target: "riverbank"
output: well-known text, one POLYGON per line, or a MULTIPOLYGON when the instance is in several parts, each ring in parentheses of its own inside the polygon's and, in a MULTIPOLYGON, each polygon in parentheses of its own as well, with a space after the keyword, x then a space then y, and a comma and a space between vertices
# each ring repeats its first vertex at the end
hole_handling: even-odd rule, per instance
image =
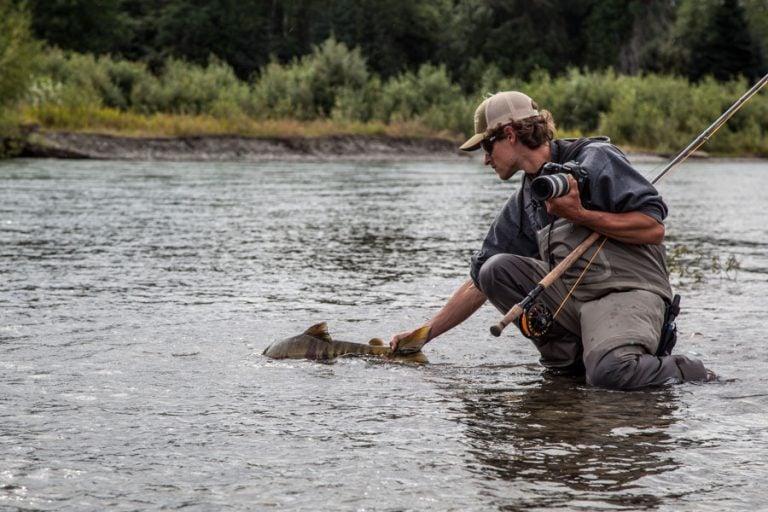
POLYGON ((437 160, 462 158, 468 156, 457 150, 460 142, 446 139, 357 135, 339 135, 316 137, 255 137, 220 135, 163 137, 132 137, 90 133, 39 131, 30 135, 18 156, 37 158, 108 159, 117 160, 178 161, 291 161, 354 160, 437 160))
MULTIPOLYGON (((276 136, 210 135, 182 135, 170 137, 117 135, 94 133, 35 130, 28 134, 16 156, 27 158, 89 159, 151 161, 240 161, 247 162, 280 161, 296 162, 307 161, 366 161, 381 160, 394 161, 403 160, 432 161, 461 159, 474 156, 457 149, 462 141, 445 138, 379 135, 276 136)), ((621 146, 632 161, 667 161, 674 155, 621 146)), ((711 158, 706 151, 698 150, 690 158, 711 158)), ((761 159, 753 155, 744 155, 741 159, 761 159)))

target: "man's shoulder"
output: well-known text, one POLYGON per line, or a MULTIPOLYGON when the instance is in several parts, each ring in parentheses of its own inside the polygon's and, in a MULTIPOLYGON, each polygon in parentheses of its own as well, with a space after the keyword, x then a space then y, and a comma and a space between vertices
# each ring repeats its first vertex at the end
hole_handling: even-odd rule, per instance
POLYGON ((628 157, 620 148, 612 144, 607 138, 604 140, 597 140, 580 148, 579 152, 573 158, 583 165, 589 165, 598 167, 607 166, 631 167, 628 157))
POLYGON ((618 150, 611 142, 609 137, 605 136, 595 136, 591 137, 569 138, 557 139, 553 142, 556 148, 555 155, 560 164, 573 160, 579 160, 579 157, 589 150, 595 150, 602 151, 606 148, 614 148, 618 150))

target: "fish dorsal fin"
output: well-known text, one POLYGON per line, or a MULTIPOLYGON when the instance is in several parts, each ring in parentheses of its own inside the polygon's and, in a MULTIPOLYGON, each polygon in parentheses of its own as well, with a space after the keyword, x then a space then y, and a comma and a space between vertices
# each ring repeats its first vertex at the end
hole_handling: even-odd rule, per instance
POLYGON ((398 346, 394 353, 396 355, 406 355, 413 354, 420 351, 424 344, 426 344, 429 339, 429 335, 431 328, 430 326, 422 326, 414 331, 409 335, 398 342, 398 346))
POLYGON ((328 343, 332 343, 332 339, 328 331, 326 322, 321 322, 310 327, 306 330, 304 334, 319 339, 328 343))
POLYGON ((379 338, 373 338, 367 343, 371 346, 384 346, 384 341, 379 338))

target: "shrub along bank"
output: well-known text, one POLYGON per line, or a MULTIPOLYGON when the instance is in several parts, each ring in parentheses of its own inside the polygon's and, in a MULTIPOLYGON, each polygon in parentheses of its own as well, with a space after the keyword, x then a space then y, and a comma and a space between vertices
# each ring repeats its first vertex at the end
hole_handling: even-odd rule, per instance
MULTIPOLYGON (((536 72, 527 81, 501 76, 494 68, 489 68, 473 94, 465 94, 443 67, 429 64, 386 80, 371 73, 361 53, 330 38, 310 54, 284 64, 271 62, 249 81, 239 80, 228 65, 212 57, 206 67, 168 58, 160 70, 151 70, 143 63, 49 49, 40 55, 35 78, 5 116, 17 122, 52 130, 100 132, 113 134, 159 136, 222 134, 258 136, 309 136, 355 134, 460 139, 472 131, 472 113, 483 95, 508 88, 525 91, 556 116, 560 136, 607 134, 618 144, 636 150, 669 153, 683 148, 752 85, 741 79, 723 83, 708 78, 693 84, 684 78, 657 75, 627 76, 608 71, 594 72, 573 69, 560 77, 536 72)), ((760 93, 719 131, 705 150, 715 154, 768 156, 768 94, 760 93)))

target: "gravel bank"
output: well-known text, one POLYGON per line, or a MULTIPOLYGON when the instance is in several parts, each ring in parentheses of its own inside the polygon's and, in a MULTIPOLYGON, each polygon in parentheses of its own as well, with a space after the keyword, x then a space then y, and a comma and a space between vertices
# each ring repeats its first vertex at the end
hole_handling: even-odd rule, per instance
POLYGON ((303 161, 336 160, 432 160, 467 158, 458 149, 458 142, 439 139, 398 138, 378 136, 334 136, 314 138, 261 138, 230 136, 186 136, 169 138, 151 137, 125 137, 97 134, 40 131, 33 134, 20 156, 25 157, 173 161, 303 161))

